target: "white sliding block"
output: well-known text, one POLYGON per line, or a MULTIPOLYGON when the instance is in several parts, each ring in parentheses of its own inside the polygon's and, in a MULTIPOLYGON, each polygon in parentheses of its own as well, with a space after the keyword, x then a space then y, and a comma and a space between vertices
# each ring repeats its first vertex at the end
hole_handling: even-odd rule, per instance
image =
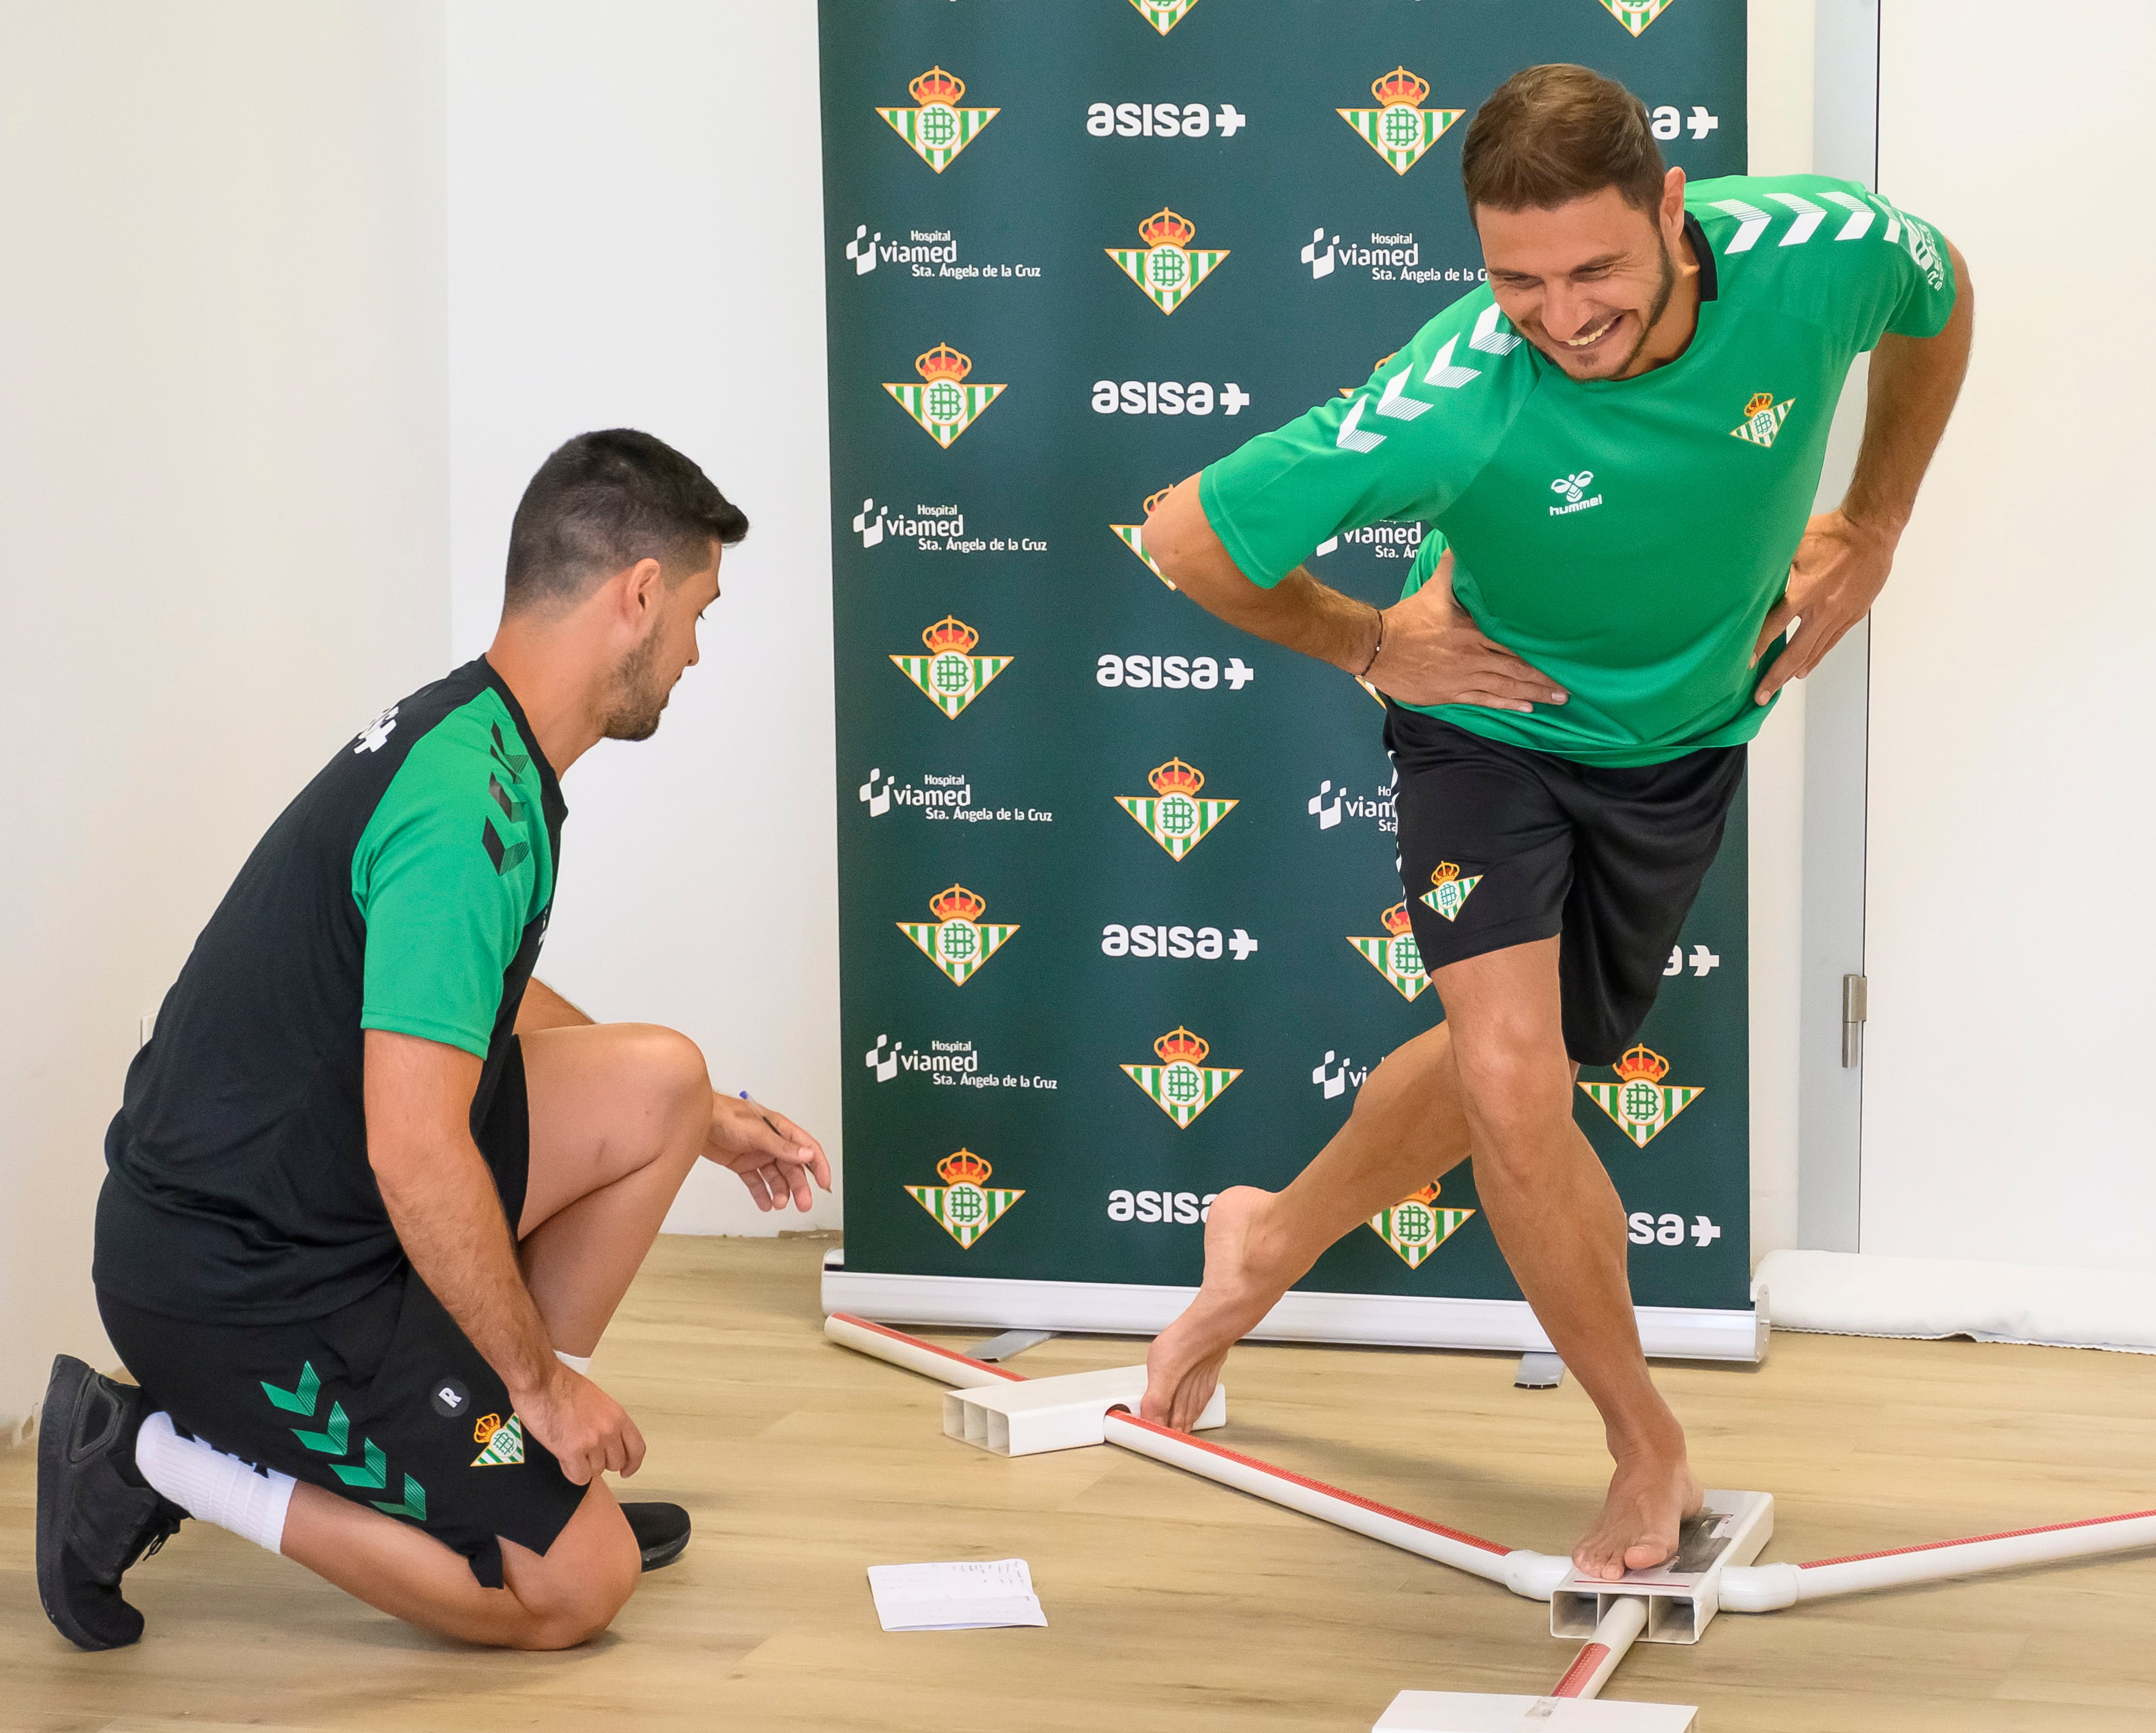
POLYGON ((1773 1498, 1764 1493, 1710 1489, 1704 1495, 1702 1510, 1681 1527, 1678 1556, 1661 1567, 1630 1572, 1610 1582, 1573 1573, 1551 1597, 1551 1630, 1554 1636, 1588 1638, 1617 1599, 1636 1597, 1646 1602, 1646 1623, 1642 1641, 1694 1644, 1720 1608, 1722 1574, 1727 1568, 1750 1566, 1773 1533, 1773 1498))
POLYGON ((1690 1733, 1697 1725, 1697 1710, 1693 1706, 1599 1700, 1406 1691, 1399 1693, 1373 1728, 1373 1733, 1690 1733))
MULTIPOLYGON (((1105 1443, 1106 1415, 1113 1407, 1137 1413, 1147 1385, 1147 1368, 1138 1366, 947 1391, 943 1405, 943 1430, 948 1435, 999 1454, 1014 1457, 1105 1443)), ((1219 1428, 1226 1419, 1224 1387, 1217 1387, 1194 1429, 1219 1428)))

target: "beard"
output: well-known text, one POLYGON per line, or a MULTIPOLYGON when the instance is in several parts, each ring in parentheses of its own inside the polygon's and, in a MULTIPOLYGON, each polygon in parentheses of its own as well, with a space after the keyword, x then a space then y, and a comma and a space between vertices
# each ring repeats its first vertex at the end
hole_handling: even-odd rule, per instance
POLYGON ((659 633, 656 623, 644 639, 624 656, 613 672, 603 720, 603 738, 632 741, 647 740, 655 732, 671 689, 660 686, 654 676, 659 633))
POLYGON ((1623 361, 1607 377, 1617 378, 1625 377, 1641 354, 1666 310, 1674 292, 1677 274, 1675 261, 1666 242, 1657 234, 1661 245, 1661 271, 1656 296, 1642 325, 1641 331, 1623 361))

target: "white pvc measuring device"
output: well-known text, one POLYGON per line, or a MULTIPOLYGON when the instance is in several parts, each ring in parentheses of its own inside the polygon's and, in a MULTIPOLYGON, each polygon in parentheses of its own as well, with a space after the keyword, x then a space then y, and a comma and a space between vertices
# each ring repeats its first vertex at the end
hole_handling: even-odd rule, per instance
MULTIPOLYGON (((2156 1546, 2156 1510, 1795 1564, 1754 1564, 1773 1531, 1773 1498, 1763 1493, 1710 1489, 1669 1565, 1608 1582, 1578 1576, 1568 1558, 1502 1545, 1140 1418, 1134 1411, 1144 1391, 1142 1366, 1035 1380, 844 1312, 826 1317, 825 1335, 847 1347, 927 1375, 946 1386, 945 1431, 1009 1455, 1107 1443, 1550 1603, 1552 1634, 1587 1639, 1558 1684, 1543 1697, 1408 1691, 1399 1694, 1373 1733, 1688 1733, 1697 1711, 1687 1705, 1594 1700, 1635 1641, 1696 1643, 1717 1612, 1763 1613, 1839 1594, 2156 1546)), ((1198 1424, 1206 1428, 1225 1423, 1225 1391, 1218 1389, 1198 1424)))

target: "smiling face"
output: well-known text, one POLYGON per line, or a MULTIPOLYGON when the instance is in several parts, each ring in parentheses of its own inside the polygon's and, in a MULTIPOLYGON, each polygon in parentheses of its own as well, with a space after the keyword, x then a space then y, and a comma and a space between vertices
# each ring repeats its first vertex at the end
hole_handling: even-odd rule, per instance
POLYGON ((1627 203, 1617 188, 1610 186, 1555 207, 1505 210, 1483 205, 1474 209, 1494 298, 1516 331, 1575 380, 1627 377, 1674 358, 1691 339, 1696 299, 1676 295, 1681 281, 1695 274, 1683 238, 1683 172, 1671 169, 1658 207, 1645 212, 1627 203))

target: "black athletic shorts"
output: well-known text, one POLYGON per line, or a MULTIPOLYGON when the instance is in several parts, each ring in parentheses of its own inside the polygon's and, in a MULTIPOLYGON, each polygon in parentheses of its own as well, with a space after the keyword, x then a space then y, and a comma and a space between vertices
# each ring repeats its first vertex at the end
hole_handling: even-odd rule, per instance
MULTIPOLYGON (((501 1536, 543 1555, 579 1505, 587 1489, 568 1481, 547 1448, 524 1431, 500 1378, 408 1263, 378 1288, 334 1313, 305 1321, 222 1326, 158 1315, 99 1293, 100 1312, 123 1365, 178 1428, 223 1451, 412 1522, 466 1557, 483 1586, 501 1586, 501 1536)), ((528 1107, 519 1042, 477 1136, 512 1228, 522 1212, 529 1170, 528 1107)))
POLYGON ((1743 780, 1747 756, 1743 746, 1703 749, 1655 766, 1602 768, 1485 739, 1438 719, 1388 704, 1385 741, 1396 768, 1399 863, 1414 937, 1430 972, 1486 952, 1562 935, 1559 967, 1563 1034, 1569 1058, 1584 1065, 1612 1064, 1633 1041, 1653 1003, 1681 925, 1719 848, 1728 809, 1743 780))

